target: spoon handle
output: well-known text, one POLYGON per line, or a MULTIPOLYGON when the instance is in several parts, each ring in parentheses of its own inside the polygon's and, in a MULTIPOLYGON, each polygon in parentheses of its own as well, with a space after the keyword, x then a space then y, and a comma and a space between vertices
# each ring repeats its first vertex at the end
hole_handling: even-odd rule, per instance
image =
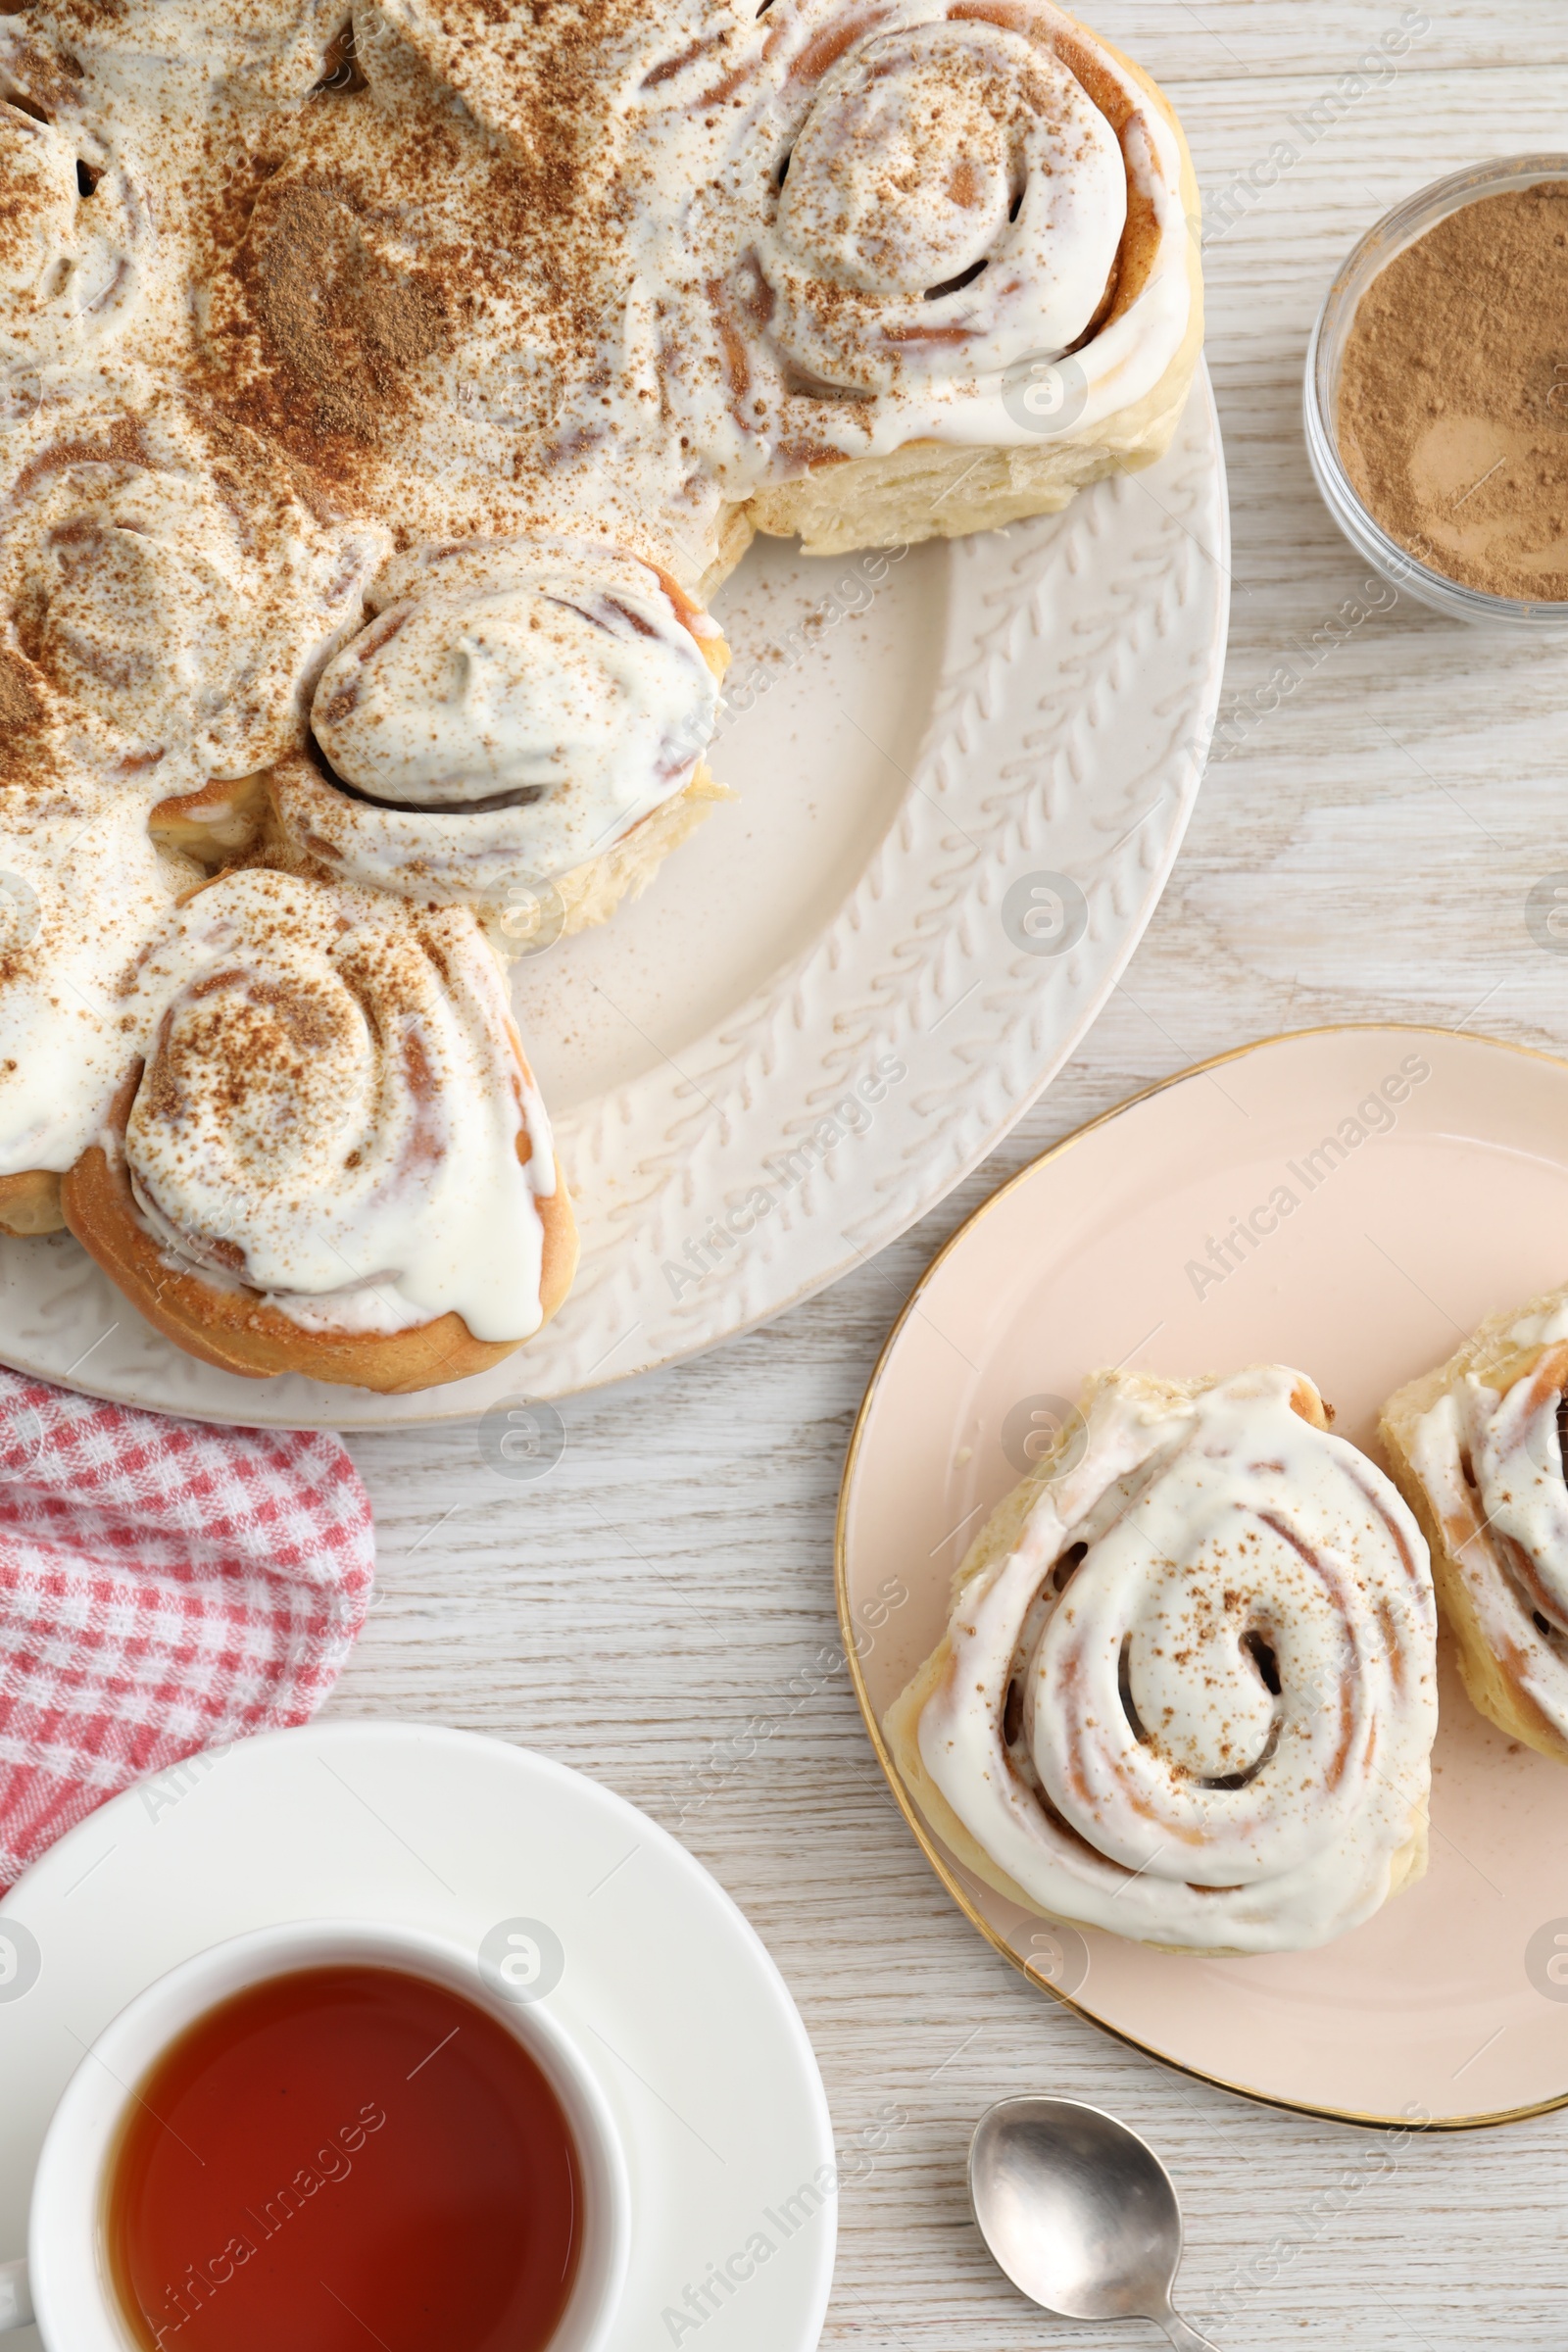
POLYGON ((1210 2339, 1200 2334, 1167 2304, 1163 2309, 1150 2315, 1162 2328, 1178 2352, 1219 2352, 1210 2339))

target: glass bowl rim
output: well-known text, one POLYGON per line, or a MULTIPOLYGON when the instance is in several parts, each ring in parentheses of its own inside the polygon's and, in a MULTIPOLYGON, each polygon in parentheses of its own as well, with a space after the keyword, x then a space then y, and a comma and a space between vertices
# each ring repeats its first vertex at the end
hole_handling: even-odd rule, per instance
POLYGON ((1361 551, 1395 584, 1438 610, 1475 620, 1502 620, 1537 627, 1568 627, 1568 599, 1515 599, 1477 589, 1422 562, 1386 530, 1361 498, 1346 468, 1330 418, 1334 391, 1325 380, 1330 337, 1353 288, 1356 303, 1381 270, 1442 220, 1492 195, 1556 178, 1568 185, 1568 152, 1537 151, 1467 167, 1424 186, 1383 215, 1364 231, 1339 267, 1317 313, 1307 347, 1304 376, 1306 430, 1309 456, 1330 509, 1342 528, 1353 521, 1361 551), (1364 269, 1374 249, 1384 254, 1377 270, 1364 269))

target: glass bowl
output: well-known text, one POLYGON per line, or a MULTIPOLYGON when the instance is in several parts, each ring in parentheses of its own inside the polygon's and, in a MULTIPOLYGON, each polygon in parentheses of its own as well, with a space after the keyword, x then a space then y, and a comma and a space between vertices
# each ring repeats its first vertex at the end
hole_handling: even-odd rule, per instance
POLYGON ((1338 405, 1344 351, 1363 293, 1385 266, 1447 216, 1480 199, 1524 188, 1548 179, 1568 180, 1568 155, 1537 154, 1478 166, 1436 182, 1385 216, 1356 245, 1332 284, 1313 330, 1305 365, 1304 418, 1308 455, 1322 498, 1348 540, 1383 578, 1432 610, 1468 622, 1538 631, 1568 629, 1568 601, 1530 602, 1494 595, 1461 584, 1422 563, 1390 535, 1364 505, 1342 461, 1338 435, 1338 405))

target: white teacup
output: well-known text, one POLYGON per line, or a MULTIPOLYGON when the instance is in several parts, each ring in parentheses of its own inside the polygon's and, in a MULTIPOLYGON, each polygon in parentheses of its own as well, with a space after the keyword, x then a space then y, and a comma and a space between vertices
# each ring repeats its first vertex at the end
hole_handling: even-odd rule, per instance
POLYGON ((358 1923, 305 1922, 270 1927, 220 1944, 181 1964, 142 1992, 105 2029, 73 2075, 50 2121, 33 2184, 26 2261, 0 2265, 0 2332, 36 2321, 49 2352, 128 2352, 131 2341, 109 2272, 103 2228, 108 2170, 132 2090, 186 2027, 231 1994, 273 1977, 312 1967, 377 1964, 397 1967, 464 1994, 509 2029, 545 2073, 569 2122, 582 2166, 585 2235, 574 2290, 549 2352, 601 2352, 622 2295, 630 2242, 629 2191, 624 2154, 602 2089, 570 2037, 542 2005, 510 2001, 481 1976, 472 1950, 426 1932, 358 1923))

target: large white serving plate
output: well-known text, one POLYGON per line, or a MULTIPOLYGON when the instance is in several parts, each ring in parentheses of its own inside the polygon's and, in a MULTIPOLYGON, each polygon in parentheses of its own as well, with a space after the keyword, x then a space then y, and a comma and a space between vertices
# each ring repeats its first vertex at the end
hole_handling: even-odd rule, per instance
POLYGON ((810 561, 781 542, 760 542, 717 601, 737 653, 714 768, 741 795, 671 860, 647 897, 603 931, 562 944, 519 968, 514 995, 523 1036, 553 1113, 582 1233, 582 1268, 568 1305, 536 1344, 485 1376, 409 1397, 387 1398, 294 1378, 251 1382, 209 1369, 158 1338, 66 1235, 0 1246, 0 1356, 19 1368, 113 1398, 218 1421, 350 1428, 470 1417, 514 1400, 555 1398, 677 1359, 762 1321, 892 1241, 958 1183, 1038 1095, 1084 1035, 1135 948, 1169 874, 1195 799, 1219 690, 1228 621, 1228 514, 1217 417, 1203 374, 1170 454, 1149 472, 1102 481, 1059 516, 903 554, 810 561), (1018 931, 1019 884, 1065 875, 1083 894, 1081 937, 1060 954, 1018 931))

